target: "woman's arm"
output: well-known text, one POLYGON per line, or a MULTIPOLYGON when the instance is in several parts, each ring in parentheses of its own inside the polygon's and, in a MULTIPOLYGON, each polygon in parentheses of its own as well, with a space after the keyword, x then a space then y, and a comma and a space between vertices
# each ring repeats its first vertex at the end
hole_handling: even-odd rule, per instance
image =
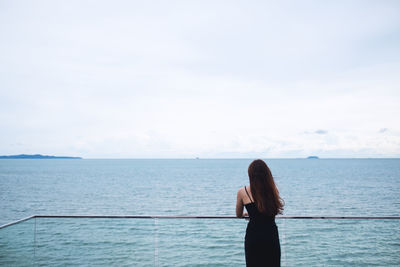
POLYGON ((244 209, 243 201, 241 195, 241 189, 239 189, 237 193, 236 211, 236 215, 238 218, 242 218, 243 216, 243 207, 244 209))

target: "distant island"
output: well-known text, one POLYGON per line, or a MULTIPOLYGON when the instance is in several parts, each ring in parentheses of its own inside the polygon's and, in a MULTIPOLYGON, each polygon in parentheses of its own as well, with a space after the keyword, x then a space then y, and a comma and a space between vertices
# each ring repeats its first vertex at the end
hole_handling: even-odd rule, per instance
POLYGON ((23 154, 19 154, 21 155, 14 155, 4 156, 0 156, 0 159, 83 159, 80 157, 75 157, 57 156, 53 156, 37 154, 31 155, 23 154))
POLYGON ((307 159, 319 159, 319 157, 317 156, 311 156, 307 157, 307 159))

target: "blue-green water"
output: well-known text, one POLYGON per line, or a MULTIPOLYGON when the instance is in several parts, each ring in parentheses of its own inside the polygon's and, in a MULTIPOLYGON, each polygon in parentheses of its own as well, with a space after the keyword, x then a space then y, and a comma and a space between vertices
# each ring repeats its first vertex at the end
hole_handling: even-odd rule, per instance
MULTIPOLYGON (((226 160, 0 160, 0 224, 34 214, 181 215, 234 215, 237 189, 248 183, 247 168, 251 160, 244 159, 226 160)), ((62 266, 79 265, 154 266, 244 266, 243 240, 247 221, 241 220, 97 219, 35 219, 0 230, 0 265, 41 265, 62 266)), ((400 216, 400 159, 326 159, 316 160, 294 159, 272 159, 266 161, 270 167, 286 204, 284 215, 353 216, 400 216)), ((277 221, 280 234, 283 266, 363 266, 367 265, 386 266, 400 266, 400 221, 376 220, 281 220, 277 221)))

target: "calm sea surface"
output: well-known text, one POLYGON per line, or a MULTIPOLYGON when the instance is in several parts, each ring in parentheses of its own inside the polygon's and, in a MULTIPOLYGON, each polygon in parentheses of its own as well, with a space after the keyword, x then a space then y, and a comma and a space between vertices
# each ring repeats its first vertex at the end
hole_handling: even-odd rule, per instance
MULTIPOLYGON (((133 160, 87 159, 81 160, 47 159, 36 160, 4 159, 0 161, 0 225, 34 214, 61 215, 88 214, 97 215, 198 215, 216 216, 235 215, 236 190, 248 183, 247 168, 252 160, 244 159, 133 160)), ((0 265, 30 266, 35 265, 68 266, 72 265, 161 266, 244 266, 243 242, 246 225, 246 220, 142 219, 35 219, 0 230, 0 265)), ((400 216, 400 159, 268 159, 267 163, 270 167, 285 204, 284 215, 313 216, 400 216)), ((289 266, 400 266, 400 220, 291 220, 277 219, 282 249, 282 266, 289 266)))

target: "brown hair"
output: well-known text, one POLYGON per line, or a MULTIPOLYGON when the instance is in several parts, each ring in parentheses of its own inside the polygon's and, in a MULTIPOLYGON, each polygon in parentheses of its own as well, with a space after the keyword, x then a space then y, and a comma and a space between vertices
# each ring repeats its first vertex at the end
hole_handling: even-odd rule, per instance
POLYGON ((255 203, 259 212, 266 214, 270 216, 274 216, 278 214, 282 214, 284 203, 283 199, 280 197, 279 192, 276 186, 271 172, 269 168, 265 162, 261 159, 257 159, 252 162, 249 166, 248 171, 251 192, 255 203))

